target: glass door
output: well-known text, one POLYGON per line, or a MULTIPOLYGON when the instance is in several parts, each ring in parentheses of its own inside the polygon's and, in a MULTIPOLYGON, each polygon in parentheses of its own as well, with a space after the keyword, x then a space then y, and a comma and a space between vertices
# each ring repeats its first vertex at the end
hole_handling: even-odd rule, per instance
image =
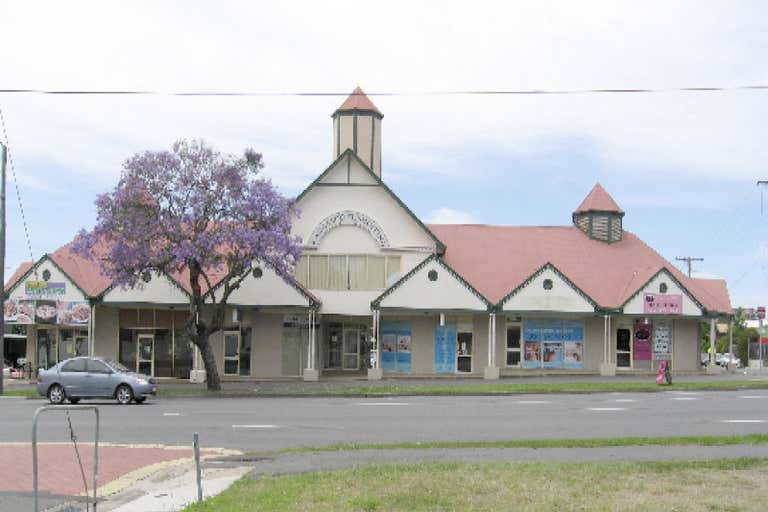
POLYGON ((337 369, 342 367, 342 343, 343 331, 342 324, 338 323, 332 323, 328 325, 328 356, 326 368, 331 369, 337 369))
POLYGON ((361 334, 359 329, 345 329, 343 332, 343 370, 355 370, 359 368, 359 355, 361 334))
POLYGON ((37 332, 38 354, 38 359, 37 363, 39 368, 47 369, 54 365, 58 362, 57 355, 57 340, 56 331, 52 329, 39 329, 37 332))
POLYGON ((142 373, 150 376, 154 375, 154 335, 139 334, 138 339, 138 348, 137 371, 138 373, 142 373))
POLYGON ((239 354, 240 344, 240 332, 238 331, 225 332, 224 339, 225 350, 224 357, 224 375, 239 375, 239 368, 240 358, 239 354))
POLYGON ((622 328, 616 330, 616 364, 617 368, 631 368, 632 360, 631 332, 630 329, 622 328))

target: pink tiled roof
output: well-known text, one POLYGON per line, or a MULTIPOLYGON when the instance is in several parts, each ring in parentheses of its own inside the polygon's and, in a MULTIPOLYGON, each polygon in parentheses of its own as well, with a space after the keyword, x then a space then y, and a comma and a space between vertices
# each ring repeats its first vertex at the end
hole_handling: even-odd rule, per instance
POLYGON ((607 191, 598 182, 575 211, 575 213, 581 213, 589 211, 604 211, 620 213, 624 213, 607 191))
POLYGON ((610 244, 591 239, 575 227, 541 227, 473 225, 430 225, 428 226, 447 247, 444 256, 445 261, 491 302, 498 302, 515 289, 546 263, 551 263, 580 289, 601 306, 607 308, 618 308, 661 269, 665 268, 688 289, 706 309, 729 314, 731 309, 725 281, 719 280, 690 279, 633 234, 625 231, 621 241, 610 244))
POLYGON ((382 114, 358 85, 350 95, 340 106, 336 111, 360 110, 371 111, 382 114))
POLYGON ((4 290, 7 292, 11 286, 12 286, 33 266, 33 262, 22 262, 19 266, 14 272, 4 285, 4 290))

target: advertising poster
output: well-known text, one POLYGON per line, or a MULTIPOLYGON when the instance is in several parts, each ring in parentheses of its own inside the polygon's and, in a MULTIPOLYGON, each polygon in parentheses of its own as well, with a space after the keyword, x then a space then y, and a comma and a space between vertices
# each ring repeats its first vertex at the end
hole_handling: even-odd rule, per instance
POLYGON ((437 326, 435 333, 435 371, 438 373, 455 373, 456 347, 456 338, 457 334, 455 325, 437 326))
POLYGON ((583 358, 584 326, 583 322, 575 320, 549 319, 533 319, 525 321, 523 330, 524 340, 524 352, 522 366, 526 368, 567 368, 578 369, 584 367, 583 358))
POLYGON ((643 302, 644 308, 644 314, 673 315, 678 315, 682 314, 682 295, 676 294, 665 294, 645 293, 643 302))
POLYGON ((564 341, 563 345, 564 347, 563 366, 566 368, 583 368, 584 365, 583 360, 583 343, 579 341, 564 341))
POLYGON ((411 324, 404 322, 386 322, 382 324, 382 369, 388 371, 411 372, 411 344, 412 340, 411 329, 411 324))
POLYGON ((34 324, 35 309, 35 305, 34 301, 24 301, 8 300, 4 302, 4 319, 5 323, 14 324, 34 324))
POLYGON ((561 341, 551 342, 544 341, 542 350, 543 354, 543 367, 548 368, 555 368, 562 367, 563 361, 562 353, 563 349, 563 344, 561 341))
POLYGON ((524 342, 523 346, 524 350, 522 365, 523 368, 537 368, 541 367, 541 329, 542 325, 540 320, 534 319, 524 322, 523 337, 524 342))
POLYGON ((654 323, 653 334, 653 359, 658 361, 663 360, 671 360, 672 356, 673 343, 672 332, 672 322, 669 320, 658 320, 654 323))
POLYGON ((40 300, 35 302, 35 323, 40 324, 57 324, 57 305, 56 301, 44 301, 40 300))
POLYGON ((644 361, 651 360, 652 356, 652 343, 653 323, 646 323, 642 320, 637 320, 635 320, 633 331, 633 359, 637 361, 644 361))
POLYGON ((60 325, 88 325, 90 318, 90 308, 86 302, 73 302, 59 301, 57 304, 57 320, 60 325))
POLYGON ((25 282, 25 296, 31 298, 47 298, 54 299, 63 297, 66 292, 66 286, 64 282, 29 281, 25 282))

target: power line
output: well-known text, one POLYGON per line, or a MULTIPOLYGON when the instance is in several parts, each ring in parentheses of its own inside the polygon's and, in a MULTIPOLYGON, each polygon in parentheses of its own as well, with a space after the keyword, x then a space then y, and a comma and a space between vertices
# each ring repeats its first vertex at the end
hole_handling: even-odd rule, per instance
MULTIPOLYGON (((700 86, 695 87, 649 88, 606 88, 584 89, 538 89, 460 90, 408 92, 404 91, 384 91, 363 93, 367 96, 429 96, 516 95, 628 94, 663 93, 677 92, 698 93, 740 91, 768 91, 768 85, 757 84, 755 85, 746 85, 719 87, 700 86)), ((127 95, 148 96, 152 95, 167 96, 211 96, 232 97, 255 96, 269 97, 290 96, 296 97, 329 96, 345 97, 359 93, 328 91, 228 91, 224 90, 204 91, 170 91, 115 89, 109 90, 47 89, 25 88, 0 88, 0 94, 80 95, 127 95)))
POLYGON ((688 272, 688 277, 690 278, 692 274, 692 262, 695 261, 704 261, 704 258, 699 257, 695 257, 688 256, 684 257, 676 257, 675 259, 678 261, 683 261, 687 262, 688 272))

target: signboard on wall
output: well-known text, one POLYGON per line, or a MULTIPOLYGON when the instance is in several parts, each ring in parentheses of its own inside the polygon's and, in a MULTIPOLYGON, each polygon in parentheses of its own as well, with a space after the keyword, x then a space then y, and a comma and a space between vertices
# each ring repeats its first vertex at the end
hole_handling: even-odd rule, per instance
POLYGON ((678 294, 666 294, 644 293, 643 310, 644 314, 673 315, 682 315, 682 295, 678 294))
POLYGON ((27 281, 25 284, 25 296, 28 298, 52 298, 63 297, 66 292, 66 284, 62 282, 32 281, 27 281))
POLYGON ((4 304, 4 322, 11 324, 47 324, 70 325, 89 325, 91 309, 88 303, 83 301, 24 300, 7 300, 4 304))
POLYGON ((456 339, 457 333, 455 325, 436 326, 435 337, 435 371, 438 373, 455 373, 456 363, 456 339))
POLYGON ((524 352, 522 364, 522 368, 567 368, 578 369, 584 367, 583 357, 584 325, 582 321, 557 319, 531 319, 524 321, 523 337, 524 341, 524 352))
POLYGON ((382 358, 381 365, 382 369, 388 371, 411 372, 411 346, 412 338, 411 324, 406 322, 386 322, 382 324, 382 346, 381 344, 382 358))
POLYGON ((644 361, 651 360, 652 356, 652 352, 653 324, 650 322, 647 323, 640 319, 634 321, 633 332, 633 359, 639 361, 644 361))
POLYGON ((673 342, 673 335, 672 322, 669 320, 658 320, 654 323, 653 334, 653 360, 672 360, 673 342))

